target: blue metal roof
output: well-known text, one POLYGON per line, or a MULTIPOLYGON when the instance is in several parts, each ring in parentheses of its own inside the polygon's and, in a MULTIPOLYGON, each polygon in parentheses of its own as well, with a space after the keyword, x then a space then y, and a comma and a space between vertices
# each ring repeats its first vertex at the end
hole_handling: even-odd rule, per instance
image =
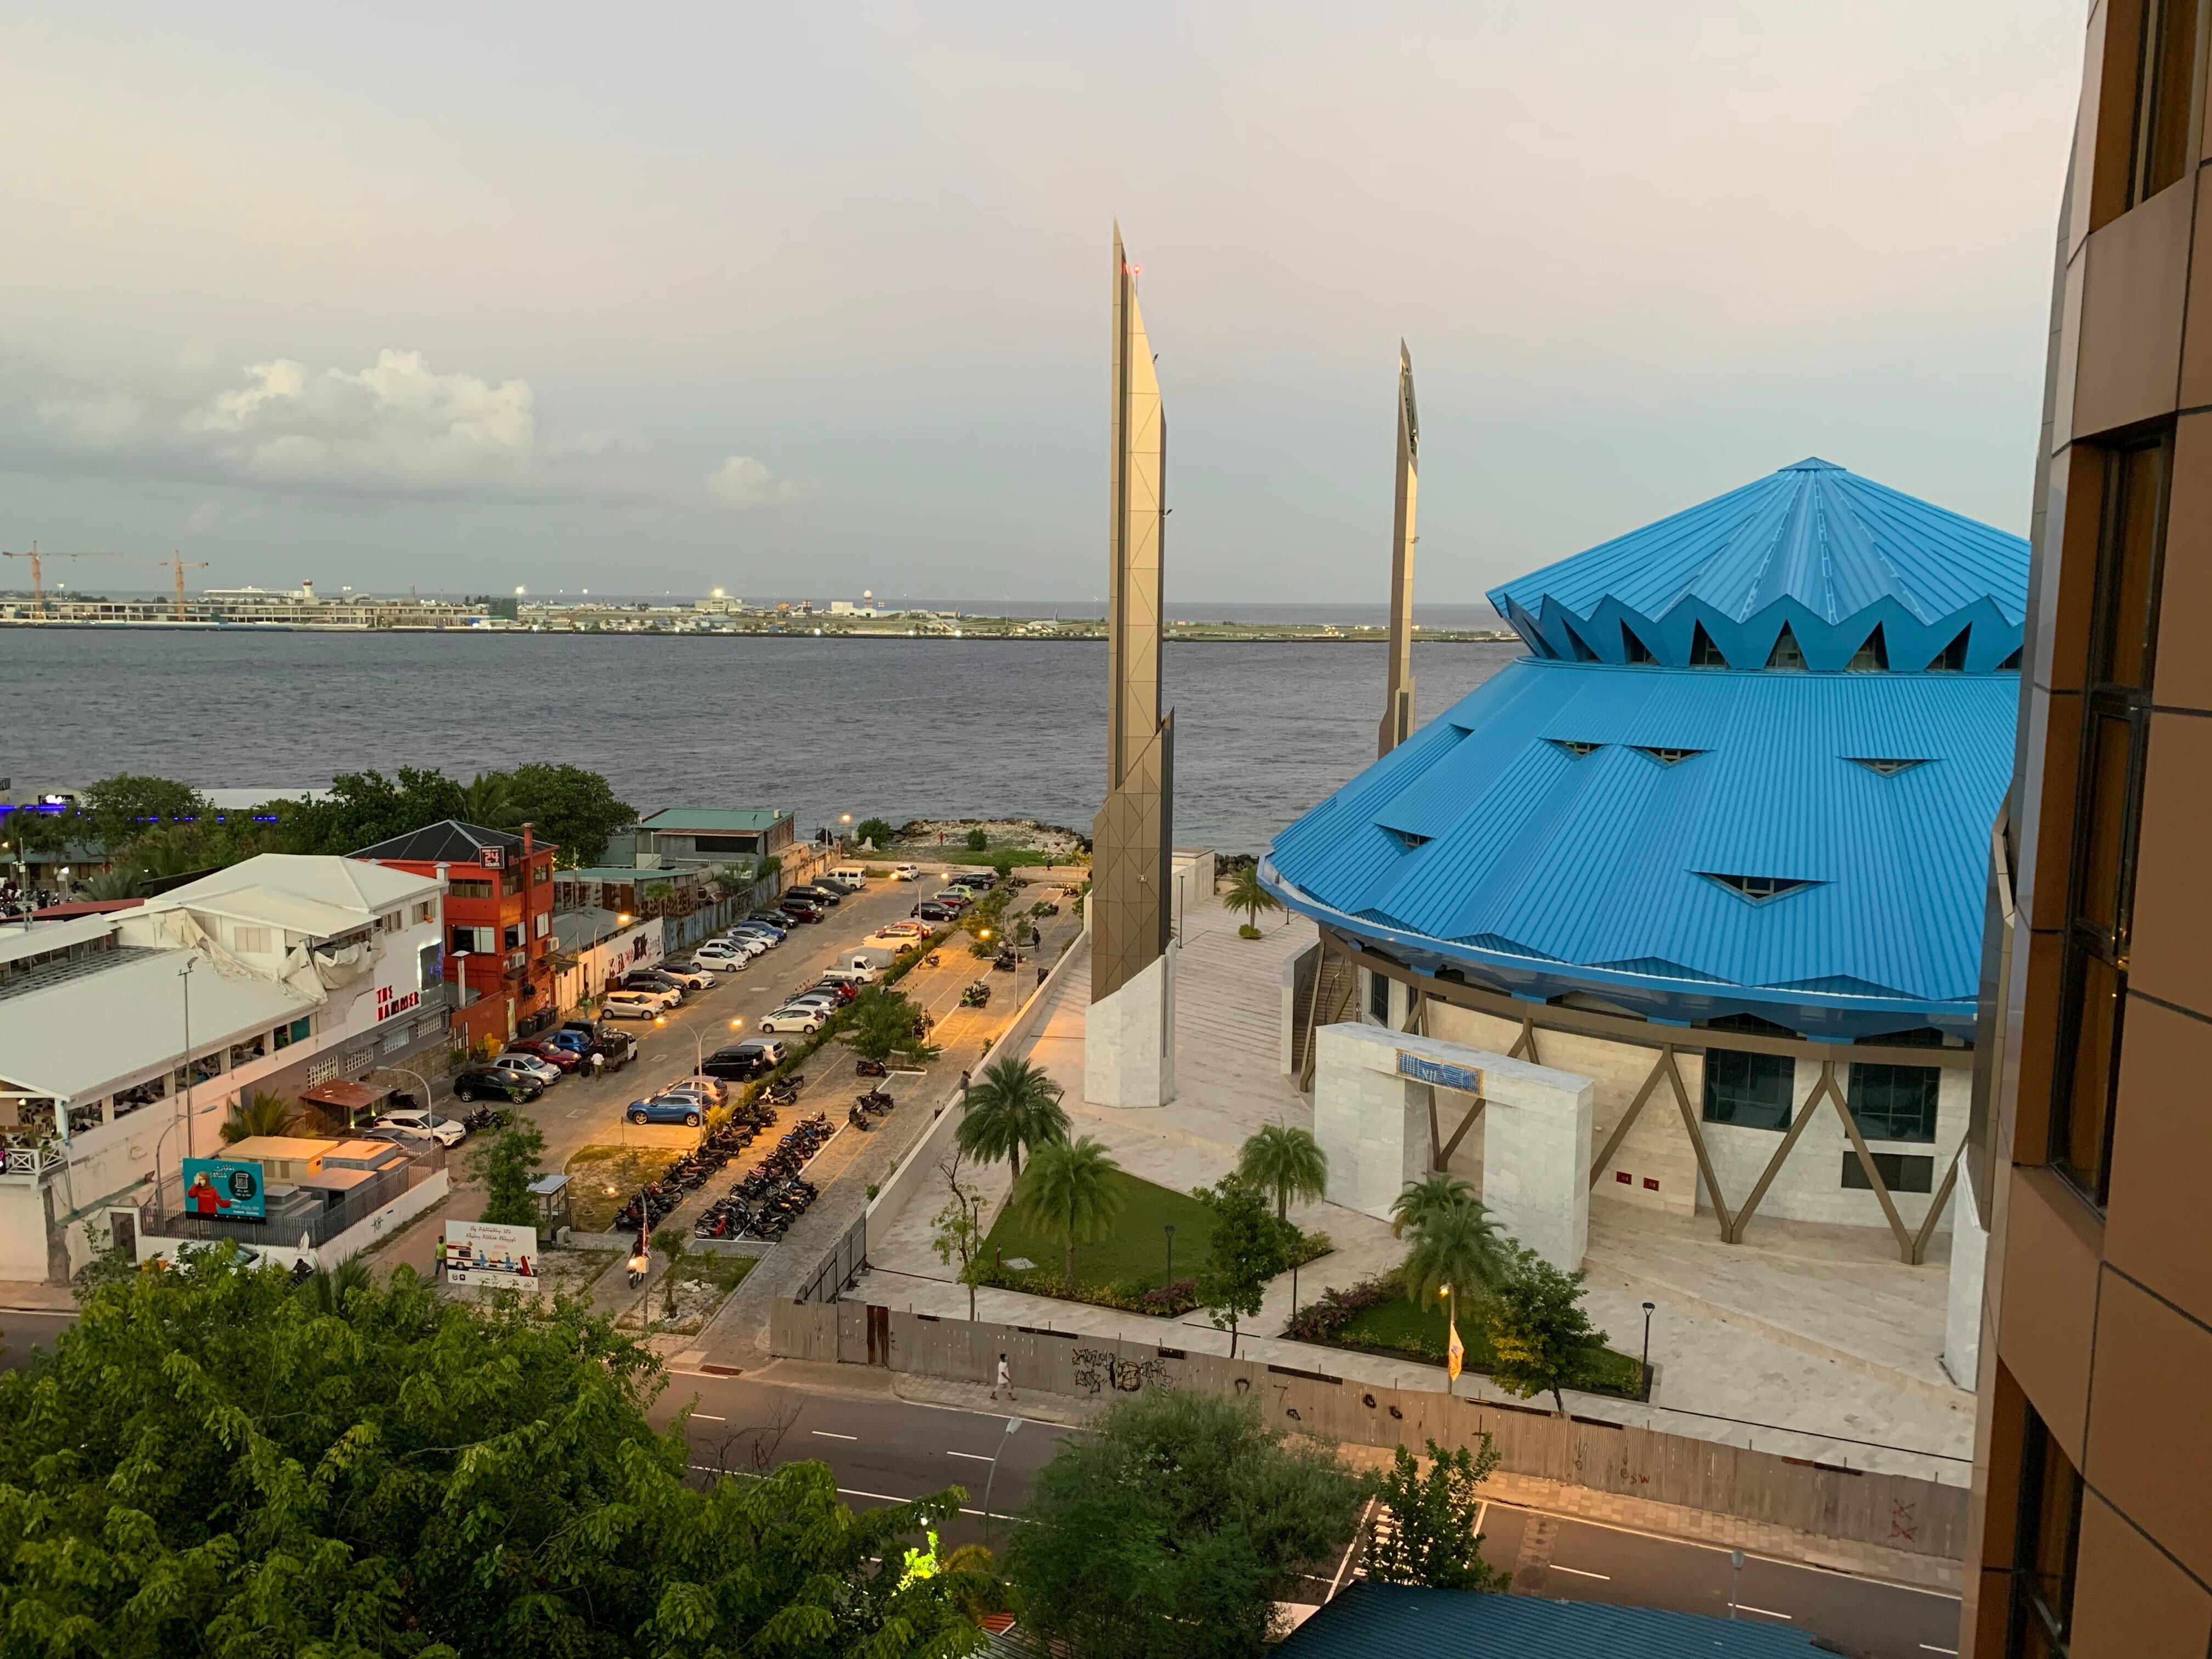
POLYGON ((1880 628, 1889 667, 1925 669, 1965 633, 1965 669, 1987 672, 2008 662, 2021 646, 2029 550, 2024 540, 1868 480, 1826 461, 1811 459, 1492 590, 1489 599, 1540 656, 1619 663, 1637 660, 1638 646, 1662 665, 1692 666, 1699 627, 1733 669, 1767 666, 1786 624, 1809 669, 1842 669, 1880 628))
POLYGON ((1990 827, 2011 774, 2017 679, 2012 673, 1828 673, 1634 667, 1522 658, 1477 689, 1276 837, 1261 875, 1286 903, 1425 970, 1448 965, 1480 981, 1540 1000, 1580 989, 1654 1018, 1681 1021, 1750 1011, 1812 1035, 1849 1037, 1929 1024, 1968 1035, 1977 991, 1990 827))
POLYGON ((1790 1659, 1816 1652, 1809 1633, 1791 1628, 1657 1609, 1364 1583, 1352 1583, 1312 1616, 1276 1650, 1280 1659, 1790 1659))

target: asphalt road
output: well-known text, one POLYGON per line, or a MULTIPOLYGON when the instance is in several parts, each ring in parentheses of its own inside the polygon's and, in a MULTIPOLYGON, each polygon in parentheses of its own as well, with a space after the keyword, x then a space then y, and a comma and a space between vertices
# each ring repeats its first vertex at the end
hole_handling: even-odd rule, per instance
POLYGON ((33 1346, 52 1347, 56 1336, 75 1321, 74 1313, 0 1309, 0 1369, 11 1369, 24 1364, 33 1346))

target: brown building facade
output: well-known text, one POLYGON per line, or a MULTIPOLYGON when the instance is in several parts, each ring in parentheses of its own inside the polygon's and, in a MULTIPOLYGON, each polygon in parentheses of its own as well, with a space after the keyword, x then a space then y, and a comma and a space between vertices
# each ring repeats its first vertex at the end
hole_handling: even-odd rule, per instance
POLYGON ((2099 0, 2088 9, 2083 89, 2059 233, 2022 694, 2021 761, 2008 817, 1993 843, 1996 915, 1983 1052, 2001 1057, 1980 1091, 1970 1170, 1991 1222, 1978 1383, 1981 1405, 1961 1651, 1969 1655, 2202 1659, 2212 1650, 2212 1235, 2203 1186, 2212 1159, 2212 870, 2203 814, 2212 794, 2212 201, 2205 62, 2212 23, 2203 0, 2099 0))

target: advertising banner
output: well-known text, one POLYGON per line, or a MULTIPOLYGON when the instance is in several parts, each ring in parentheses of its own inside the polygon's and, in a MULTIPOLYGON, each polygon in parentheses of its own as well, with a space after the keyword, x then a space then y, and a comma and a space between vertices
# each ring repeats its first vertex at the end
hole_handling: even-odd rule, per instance
POLYGON ((263 1169, 260 1163, 186 1158, 182 1162, 185 1213, 194 1218, 264 1220, 266 1210, 263 1169))
POLYGON ((541 1288, 537 1234, 533 1227, 465 1221, 448 1221, 445 1225, 442 1259, 448 1283, 534 1291, 541 1288))
POLYGON ((1401 1049, 1397 1055, 1397 1073, 1412 1080, 1457 1091, 1477 1094, 1482 1091, 1482 1073, 1479 1068, 1462 1066, 1401 1049))

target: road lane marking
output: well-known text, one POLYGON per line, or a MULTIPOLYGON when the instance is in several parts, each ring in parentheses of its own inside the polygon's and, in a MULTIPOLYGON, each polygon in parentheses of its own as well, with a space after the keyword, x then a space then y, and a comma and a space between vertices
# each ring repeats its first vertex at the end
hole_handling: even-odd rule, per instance
POLYGON ((1922 1643, 1918 1644, 1922 1650, 1948 1656, 1957 1656, 1958 1650, 1942 1647, 1931 1644, 1922 1643))
POLYGON ((995 1461, 994 1457, 986 1455, 972 1454, 958 1451, 948 1451, 947 1455, 986 1462, 992 1462, 995 1461))
POLYGON ((723 1416, 696 1412, 692 1413, 692 1420, 705 1421, 723 1422, 726 1420, 723 1416))
MULTIPOLYGON (((921 1500, 915 1498, 905 1498, 854 1489, 838 1488, 839 1495, 856 1497, 889 1503, 904 1504, 921 1500)), ((1029 1524, 1025 1517, 1001 1511, 990 1512, 963 1506, 959 1510, 960 1514, 1029 1524)))
POLYGON ((1550 1571, 1563 1572, 1576 1576, 1610 1582, 1612 1576, 1589 1571, 1575 1569, 1554 1562, 1550 1565, 1550 1571))
POLYGON ((857 1436, 819 1430, 810 1431, 814 1437, 824 1437, 849 1442, 857 1440, 857 1436))
POLYGON ((1793 1616, 1787 1613, 1762 1608, 1747 1604, 1738 1602, 1734 1604, 1738 1611, 1761 1615, 1787 1621, 1794 1621, 1793 1616))

